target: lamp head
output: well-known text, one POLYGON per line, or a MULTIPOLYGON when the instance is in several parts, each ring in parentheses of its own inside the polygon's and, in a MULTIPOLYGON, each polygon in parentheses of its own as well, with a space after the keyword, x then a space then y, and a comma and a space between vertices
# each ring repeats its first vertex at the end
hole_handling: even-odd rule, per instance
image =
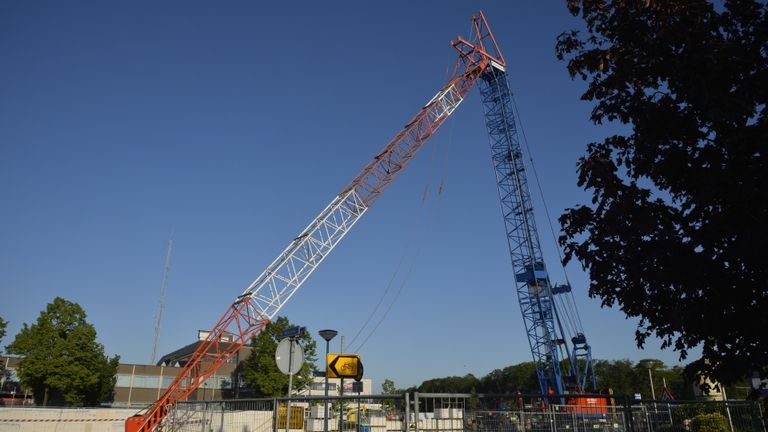
POLYGON ((336 330, 326 329, 325 330, 321 330, 320 329, 319 334, 324 340, 328 342, 334 338, 338 333, 336 330))

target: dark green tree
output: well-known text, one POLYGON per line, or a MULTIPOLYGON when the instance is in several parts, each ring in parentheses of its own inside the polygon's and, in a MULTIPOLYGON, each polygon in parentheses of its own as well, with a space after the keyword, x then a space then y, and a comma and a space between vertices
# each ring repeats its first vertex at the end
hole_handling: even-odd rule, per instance
MULTIPOLYGON (((398 395, 403 394, 405 390, 396 388, 394 381, 386 378, 382 384, 382 394, 387 394, 398 395)), ((385 399, 381 401, 384 411, 394 414, 397 407, 401 404, 399 399, 385 399)))
POLYGON ((636 384, 634 388, 636 393, 641 393, 643 398, 649 399, 655 394, 656 399, 663 399, 664 387, 666 382, 667 391, 677 400, 690 400, 694 399, 692 381, 689 380, 681 366, 676 366, 669 368, 663 361, 656 359, 641 359, 633 368, 633 378, 636 384), (653 384, 653 389, 651 389, 651 381, 653 384))
POLYGON ((120 357, 116 355, 110 358, 103 357, 99 371, 99 386, 85 396, 89 406, 90 405, 95 405, 102 402, 112 402, 114 395, 114 389, 117 379, 116 375, 120 361, 120 357))
POLYGON ((13 341, 7 348, 7 352, 23 356, 19 364, 18 373, 22 384, 31 388, 37 404, 45 406, 50 405, 91 406, 110 399, 114 388, 114 383, 119 357, 108 358, 104 353, 104 347, 96 341, 96 329, 86 321, 86 314, 79 305, 58 297, 42 311, 35 324, 29 326, 25 323, 13 341))
POLYGON ((534 363, 532 362, 525 362, 519 364, 508 366, 502 369, 498 369, 494 370, 487 375, 481 378, 478 387, 479 393, 510 394, 518 392, 525 393, 540 393, 539 385, 534 363))
POLYGON ((717 6, 703 0, 568 0, 569 12, 585 20, 586 32, 563 32, 557 43, 557 57, 567 60, 569 73, 588 82, 582 99, 595 102, 590 118, 597 124, 612 123, 611 131, 624 130, 587 146, 587 153, 578 161, 579 186, 592 193, 591 204, 569 208, 560 218, 567 261, 575 258, 590 272, 590 296, 601 298, 604 306, 618 306, 628 317, 640 317, 635 339, 640 348, 652 334, 685 359, 692 348, 701 347, 703 356, 689 367, 726 384, 768 364, 768 269, 765 245, 768 241, 768 109, 768 5, 753 0, 727 0, 717 6))
MULTIPOLYGON (((606 390, 611 389, 614 394, 632 397, 636 393, 642 393, 643 383, 643 377, 639 373, 632 361, 626 359, 613 361, 603 360, 595 360, 593 365, 596 376, 598 380, 598 387, 602 390, 606 390)), ((646 398, 650 398, 650 392, 648 392, 646 398)))
MULTIPOLYGON (((240 373, 245 383, 254 393, 255 397, 267 397, 286 396, 288 388, 288 375, 282 373, 278 368, 275 359, 275 352, 279 341, 283 339, 283 331, 293 326, 286 317, 280 317, 269 323, 251 342, 252 351, 250 357, 242 363, 240 373)), ((304 351, 305 361, 298 374, 293 376, 293 391, 307 389, 311 385, 316 367, 315 363, 317 359, 316 344, 308 332, 303 336, 297 339, 304 351)))
MULTIPOLYGON (((2 340, 6 333, 6 329, 8 322, 0 318, 0 342, 2 342, 2 340)), ((0 377, 6 376, 5 375, 5 367, 4 363, 0 363, 0 377)))
POLYGON ((389 379, 385 379, 381 386, 382 388, 382 393, 385 394, 402 394, 405 390, 396 388, 394 381, 393 381, 389 379))
POLYGON ((462 377, 453 376, 431 379, 423 382, 418 388, 418 392, 433 393, 471 393, 477 386, 479 381, 473 374, 468 374, 462 377))

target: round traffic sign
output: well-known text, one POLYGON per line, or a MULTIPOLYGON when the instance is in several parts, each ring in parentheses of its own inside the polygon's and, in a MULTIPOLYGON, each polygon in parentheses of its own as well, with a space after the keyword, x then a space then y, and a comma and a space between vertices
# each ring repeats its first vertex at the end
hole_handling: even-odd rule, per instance
POLYGON ((285 338, 279 343, 275 352, 275 358, 277 365, 281 372, 291 375, 299 372, 304 362, 304 351, 300 344, 290 339, 292 338, 285 338))

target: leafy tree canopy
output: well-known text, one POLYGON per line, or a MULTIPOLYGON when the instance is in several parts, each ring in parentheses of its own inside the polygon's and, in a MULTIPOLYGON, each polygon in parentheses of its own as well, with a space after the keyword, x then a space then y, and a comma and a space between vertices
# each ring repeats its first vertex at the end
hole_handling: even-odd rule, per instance
MULTIPOLYGON (((275 352, 279 341, 283 339, 283 331, 293 326, 286 317, 279 317, 271 322, 256 336, 251 341, 252 351, 250 357, 242 363, 240 373, 247 386, 254 391, 255 397, 269 397, 286 396, 288 388, 288 375, 284 374, 278 369, 275 359, 275 352)), ((313 374, 316 369, 315 363, 317 359, 316 344, 309 333, 296 339, 304 350, 305 362, 299 373, 293 376, 293 391, 301 390, 309 387, 312 382, 313 374)))
POLYGON ((468 374, 462 377, 454 376, 442 378, 437 378, 425 381, 418 387, 418 392, 433 393, 470 393, 476 391, 479 381, 473 374, 468 374))
POLYGON ((482 393, 497 394, 510 394, 518 392, 525 393, 536 393, 540 392, 540 387, 536 372, 535 366, 533 362, 526 362, 494 370, 487 375, 481 378, 478 388, 478 392, 482 393))
POLYGON ((405 392, 405 390, 396 388, 394 381, 393 381, 389 379, 385 379, 381 386, 382 388, 382 393, 385 394, 401 394, 405 392))
POLYGON ((595 360, 593 365, 595 374, 600 389, 611 389, 616 394, 627 395, 632 396, 636 393, 642 393, 646 395, 646 399, 650 399, 650 390, 646 393, 644 387, 648 386, 647 375, 640 375, 634 364, 629 360, 618 360, 614 361, 602 360, 595 360))
POLYGON ((626 395, 632 397, 638 393, 645 399, 651 399, 654 394, 657 399, 661 399, 665 383, 669 391, 676 400, 690 400, 694 399, 692 383, 685 378, 682 367, 676 366, 669 368, 661 361, 656 359, 646 359, 633 363, 629 359, 611 361, 603 360, 596 360, 594 365, 595 373, 599 381, 598 385, 603 389, 611 389, 614 394, 626 395), (651 380, 653 384, 653 392, 651 388, 651 380))
MULTIPOLYGON (((0 342, 2 342, 2 340, 5 335, 8 322, 0 318, 0 342)), ((5 367, 4 363, 0 363, 0 377, 3 377, 5 373, 5 367)))
POLYGON ((92 406, 111 398, 114 386, 119 357, 108 358, 104 353, 104 347, 96 341, 96 329, 86 321, 86 314, 79 305, 58 297, 42 311, 35 324, 29 326, 25 323, 13 342, 6 348, 9 353, 21 355, 18 373, 22 384, 32 389, 36 403, 45 406, 49 404, 77 406, 92 406))
MULTIPOLYGON (((635 362, 627 359, 619 360, 594 360, 594 368, 598 381, 598 386, 601 392, 606 392, 610 389, 613 394, 631 397, 639 393, 643 399, 651 399, 654 392, 657 399, 662 399, 662 393, 665 385, 675 400, 694 400, 693 383, 686 375, 682 366, 668 367, 663 361, 656 359, 645 359, 635 362), (653 393, 650 389, 653 381, 653 393)), ((470 374, 463 377, 455 377, 435 378, 425 381, 421 385, 403 390, 395 388, 394 382, 388 379, 382 385, 383 393, 390 394, 409 392, 500 394, 538 394, 540 390, 533 362, 525 362, 494 370, 479 379, 470 374)), ((735 399, 746 398, 750 382, 744 378, 726 387, 728 396, 735 399)))
POLYGON ((578 164, 579 186, 592 193, 591 204, 568 209, 560 218, 567 261, 576 258, 591 274, 590 295, 600 297, 604 306, 618 305, 627 316, 640 318, 635 339, 640 348, 651 334, 662 339, 662 348, 673 348, 684 360, 692 348, 702 347, 702 357, 691 366, 691 371, 700 372, 727 384, 768 365, 768 282, 765 245, 768 240, 768 148, 768 120, 766 109, 768 98, 768 6, 752 0, 728 0, 716 7, 704 0, 568 0, 569 10, 586 22, 586 34, 575 31, 563 33, 557 43, 558 58, 567 60, 569 73, 588 82, 583 99, 595 102, 590 119, 598 124, 609 122, 625 124, 627 131, 590 144, 578 164))

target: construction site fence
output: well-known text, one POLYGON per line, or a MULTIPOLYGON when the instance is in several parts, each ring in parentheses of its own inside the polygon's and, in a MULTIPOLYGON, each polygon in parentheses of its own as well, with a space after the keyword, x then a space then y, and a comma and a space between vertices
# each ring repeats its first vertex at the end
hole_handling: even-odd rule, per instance
POLYGON ((304 397, 178 402, 164 424, 164 431, 189 432, 455 432, 463 431, 496 432, 766 432, 764 413, 759 403, 748 401, 713 401, 635 400, 624 396, 588 395, 564 395, 480 394, 407 393, 401 394, 324 397, 304 397))

